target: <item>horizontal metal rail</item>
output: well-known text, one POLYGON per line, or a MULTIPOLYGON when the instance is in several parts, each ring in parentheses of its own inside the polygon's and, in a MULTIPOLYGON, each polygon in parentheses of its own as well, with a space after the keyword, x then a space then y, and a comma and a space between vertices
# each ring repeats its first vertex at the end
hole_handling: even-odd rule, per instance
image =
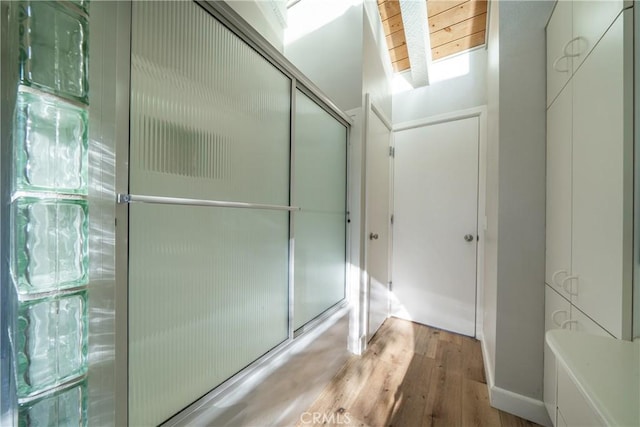
POLYGON ((241 202, 220 201, 201 199, 181 198, 154 196, 150 196, 127 194, 118 194, 117 201, 120 204, 141 203, 173 205, 192 206, 217 207, 236 208, 287 211, 297 211, 301 210, 299 207, 241 202))

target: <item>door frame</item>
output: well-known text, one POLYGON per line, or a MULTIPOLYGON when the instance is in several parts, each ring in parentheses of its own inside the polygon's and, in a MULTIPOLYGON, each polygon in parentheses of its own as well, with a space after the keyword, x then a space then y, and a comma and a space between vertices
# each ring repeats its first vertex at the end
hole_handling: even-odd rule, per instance
MULTIPOLYGON (((369 93, 366 93, 365 98, 364 133, 365 137, 364 143, 363 170, 362 190, 364 197, 364 204, 361 240, 363 257, 363 265, 361 277, 361 289, 363 289, 361 303, 361 318, 364 341, 361 345, 363 351, 367 347, 369 340, 373 337, 369 335, 369 329, 370 289, 371 282, 369 272, 369 251, 368 247, 369 243, 368 235, 370 223, 368 213, 370 200, 368 196, 367 181, 367 174, 369 171, 369 166, 367 160, 368 156, 367 152, 370 139, 370 126, 369 128, 371 114, 375 114, 389 131, 390 135, 389 142, 389 147, 393 147, 393 124, 386 116, 382 110, 373 101, 369 93)), ((387 225, 388 240, 387 255, 387 262, 388 280, 386 285, 387 295, 390 291, 390 284, 392 280, 392 227, 390 219, 387 225)), ((389 155, 389 197, 388 204, 390 217, 393 213, 393 158, 389 155)), ((388 318, 390 313, 390 299, 388 294, 387 299, 387 313, 386 318, 388 318)))
POLYGON ((405 121, 393 125, 393 133, 400 131, 470 118, 477 117, 479 125, 478 132, 478 195, 477 220, 478 240, 476 262, 476 292, 475 337, 482 340, 484 303, 484 269, 485 249, 485 232, 487 228, 486 205, 486 187, 487 117, 487 106, 483 105, 468 109, 460 110, 410 121, 405 121))

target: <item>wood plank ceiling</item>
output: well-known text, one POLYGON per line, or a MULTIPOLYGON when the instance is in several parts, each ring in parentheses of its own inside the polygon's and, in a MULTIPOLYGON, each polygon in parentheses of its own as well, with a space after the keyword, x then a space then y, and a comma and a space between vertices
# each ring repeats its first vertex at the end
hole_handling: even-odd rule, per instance
MULTIPOLYGON (((487 0, 426 0, 429 26, 432 60, 438 60, 484 44, 486 36, 487 12, 487 0)), ((398 0, 378 0, 378 5, 386 37, 387 44, 395 72, 401 72, 410 68, 403 22, 398 0)))

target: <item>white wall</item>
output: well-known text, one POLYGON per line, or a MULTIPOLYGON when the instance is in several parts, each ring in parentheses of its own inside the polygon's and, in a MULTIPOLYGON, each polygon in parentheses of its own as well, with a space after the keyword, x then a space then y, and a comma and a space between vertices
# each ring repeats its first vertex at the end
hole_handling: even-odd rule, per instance
POLYGON ((500 2, 500 56, 499 207, 499 222, 497 315, 496 366, 496 384, 514 392, 535 398, 542 398, 542 377, 543 365, 545 241, 546 165, 546 49, 544 28, 554 5, 550 2, 536 1, 500 2))
POLYGON ((463 75, 449 79, 434 82, 429 85, 399 93, 393 95, 393 122, 398 123, 442 114, 454 111, 467 109, 486 104, 487 100, 486 74, 487 70, 487 49, 479 48, 433 65, 437 68, 442 68, 444 62, 456 62, 461 69, 466 71, 463 75))
MULTIPOLYGON (((487 57, 487 140, 487 160, 485 221, 486 225, 485 232, 484 276, 483 323, 482 341, 485 366, 487 370, 487 379, 489 386, 493 386, 495 367, 496 332, 496 320, 498 244, 498 212, 499 190, 499 87, 500 65, 499 48, 500 44, 499 29, 499 8, 496 3, 491 3, 489 13, 489 27, 487 57)), ((482 217, 480 223, 483 224, 482 217)))
POLYGON ((545 101, 546 83, 545 26, 553 6, 553 1, 535 1, 499 2, 499 59, 497 67, 491 51, 488 70, 490 126, 487 201, 488 226, 485 292, 485 346, 495 370, 493 376, 492 403, 496 406, 540 423, 549 423, 542 401, 544 318, 545 189, 546 106, 545 101))
POLYGON ((268 41, 281 52, 283 51, 284 28, 287 23, 282 21, 286 16, 286 0, 269 0, 265 1, 253 0, 226 0, 227 5, 228 4, 268 41))
POLYGON ((359 107, 362 103, 363 23, 363 3, 344 0, 303 0, 289 9, 288 26, 285 37, 284 55, 308 77, 330 98, 344 111, 359 107), (322 25, 316 28, 316 23, 310 23, 317 18, 326 18, 322 25))
POLYGON ((383 28, 377 6, 376 0, 365 0, 365 8, 363 28, 363 95, 369 92, 372 101, 386 116, 390 121, 392 118, 392 105, 391 82, 393 72, 390 59, 383 28))

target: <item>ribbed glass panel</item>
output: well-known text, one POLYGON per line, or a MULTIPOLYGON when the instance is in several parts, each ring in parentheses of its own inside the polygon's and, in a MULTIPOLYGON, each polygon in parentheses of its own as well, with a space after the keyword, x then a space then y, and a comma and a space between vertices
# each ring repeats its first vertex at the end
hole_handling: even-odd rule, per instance
POLYGON ((298 91, 296 95, 295 134, 295 204, 303 209, 295 216, 294 234, 295 238, 294 279, 294 329, 300 327, 345 297, 346 178, 347 131, 345 127, 305 95, 298 91))
POLYGON ((288 328, 288 213, 280 211, 135 204, 130 207, 129 375, 130 405, 130 425, 157 425, 201 396, 287 338, 288 328))
POLYGON ((283 74, 193 2, 134 2, 133 7, 130 189, 132 193, 140 194, 287 205, 289 201, 290 79, 283 74))
MULTIPOLYGON (((155 425, 170 417, 288 338, 288 265, 289 213, 281 211, 135 204, 130 206, 129 299, 129 421, 131 425, 155 425)), ((289 205, 290 121, 290 80, 262 57, 193 2, 134 2, 132 33, 130 192, 134 194, 289 205)))

